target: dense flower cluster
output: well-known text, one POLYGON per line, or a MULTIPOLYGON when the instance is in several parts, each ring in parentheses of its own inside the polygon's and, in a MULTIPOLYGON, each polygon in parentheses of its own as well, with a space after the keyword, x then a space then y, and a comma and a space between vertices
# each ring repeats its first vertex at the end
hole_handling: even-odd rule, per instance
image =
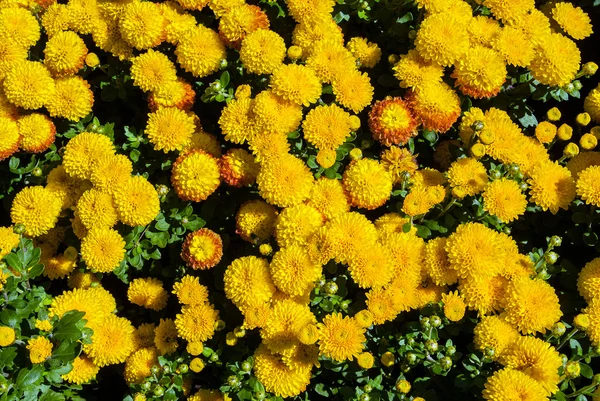
POLYGON ((392 399, 413 400, 476 397, 491 401, 538 401, 600 396, 599 381, 589 364, 600 352, 600 258, 591 255, 599 250, 600 196, 600 87, 583 89, 582 79, 595 78, 597 66, 583 50, 594 29, 588 13, 570 2, 427 0, 400 2, 297 0, 247 3, 243 0, 116 1, 112 0, 3 1, 0 10, 0 195, 5 206, 0 231, 0 394, 12 399, 83 399, 99 389, 105 399, 274 400, 283 398, 392 399), (541 103, 581 97, 577 112, 541 103), (115 374, 122 375, 127 395, 108 387, 115 374), (467 393, 446 394, 445 386, 461 388, 467 393), (558 247, 569 247, 559 262, 558 247))

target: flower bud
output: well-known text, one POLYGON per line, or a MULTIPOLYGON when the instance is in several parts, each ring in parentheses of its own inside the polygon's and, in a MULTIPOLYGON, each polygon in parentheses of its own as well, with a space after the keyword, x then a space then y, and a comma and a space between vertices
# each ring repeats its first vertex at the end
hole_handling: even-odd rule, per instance
POLYGON ((373 389, 371 385, 369 384, 365 384, 363 387, 363 391, 366 393, 370 393, 373 389))
POLYGON ((221 331, 226 327, 226 323, 222 320, 218 320, 215 324, 215 330, 217 331, 221 331))
POLYGON ((357 361, 359 366, 364 369, 369 369, 373 367, 374 363, 374 358, 372 354, 368 352, 362 352, 364 353, 360 353, 357 357, 357 361))
POLYGON ((491 130, 484 130, 479 134, 479 138, 482 144, 488 145, 494 142, 495 138, 495 136, 491 130))
POLYGON ((580 125, 584 127, 588 125, 591 121, 591 117, 589 113, 585 112, 577 115, 576 120, 576 122, 580 125))
POLYGON ((431 316, 430 319, 431 325, 435 328, 439 327, 440 326, 442 322, 440 318, 439 317, 434 315, 435 316, 431 316))
POLYGON ((25 231, 25 226, 22 224, 16 224, 13 228, 13 232, 17 234, 23 234, 25 231))
POLYGON ((362 150, 359 148, 354 148, 349 152, 349 156, 351 160, 357 160, 362 159, 363 155, 362 150))
POLYGON ((399 380, 396 384, 395 388, 396 388, 397 391, 403 394, 406 394, 410 392, 411 388, 411 383, 406 380, 399 380))
POLYGON ((582 149, 586 150, 590 150, 594 149, 597 145, 598 144, 598 140, 595 136, 590 133, 585 133, 580 139, 579 143, 582 149))
POLYGON ((548 252, 544 255, 544 259, 548 264, 552 265, 556 263, 559 255, 554 252, 548 252))
POLYGON ((241 369, 246 372, 250 372, 252 368, 252 363, 248 361, 244 361, 241 366, 241 369))
POLYGON ((456 354, 456 347, 452 346, 448 346, 447 348, 446 346, 446 351, 447 355, 452 356, 456 354))
POLYGON ((395 54, 390 54, 388 57, 388 62, 390 65, 394 65, 395 64, 399 61, 399 56, 395 54))
POLYGON ((32 170, 31 174, 36 177, 38 177, 42 176, 43 172, 41 168, 40 167, 36 167, 32 170))
POLYGON ((233 332, 236 337, 240 338, 244 337, 246 333, 245 329, 244 329, 240 327, 236 327, 233 332))
POLYGON ((190 367, 186 364, 181 364, 180 366, 179 364, 178 371, 182 374, 186 374, 188 372, 189 368, 190 367))
POLYGON ((298 60, 302 55, 303 51, 301 47, 297 46, 290 46, 288 49, 287 54, 288 58, 293 61, 298 60))
POLYGON ((579 148, 575 143, 571 142, 564 148, 563 153, 566 157, 573 157, 579 154, 579 148))
POLYGON ((235 98, 238 99, 247 99, 251 97, 251 86, 246 84, 244 84, 238 86, 235 91, 235 98))
POLYGON ((451 358, 447 357, 442 357, 439 362, 440 364, 443 369, 447 370, 451 368, 453 363, 451 358))
POLYGON ((492 180, 496 180, 501 178, 502 177, 502 173, 498 170, 491 170, 489 174, 490 174, 490 178, 492 178, 492 180))
POLYGON ((265 244, 261 244, 259 247, 259 252, 264 256, 268 256, 272 254, 273 253, 273 249, 271 245, 266 243, 265 244))
POLYGON ((598 139, 600 139, 600 126, 595 126, 591 128, 590 133, 596 137, 598 139))
POLYGON ((169 187, 163 184, 160 184, 156 186, 156 190, 159 196, 163 196, 168 194, 169 191, 169 187))
POLYGON ((434 340, 428 340, 427 342, 426 340, 425 346, 426 350, 431 353, 434 353, 438 351, 438 343, 434 340))
POLYGON ((361 121, 359 117, 355 115, 353 115, 349 118, 350 128, 353 132, 354 131, 358 130, 361 126, 361 121))
POLYGON ((89 53, 88 53, 85 59, 85 63, 88 67, 93 68, 97 67, 100 63, 99 57, 98 57, 96 53, 91 52, 89 53))
POLYGON ((156 386, 153 392, 154 396, 159 397, 161 397, 164 393, 164 388, 161 386, 156 386))
POLYGON ((593 75, 597 72, 598 68, 598 65, 594 62, 588 62, 583 65, 582 70, 581 70, 584 75, 589 76, 593 75))
POLYGON ((579 377, 581 372, 581 367, 578 361, 569 361, 566 365, 565 369, 564 371, 566 376, 572 379, 575 378, 579 377))
POLYGON ((561 140, 565 141, 571 139, 573 131, 573 128, 567 124, 563 124, 558 128, 557 133, 557 137, 561 140))
POLYGON ((322 149, 317 153, 316 160, 319 165, 323 168, 326 169, 331 167, 335 164, 337 155, 335 150, 331 149, 322 149))
POLYGON ((390 367, 394 365, 395 363, 395 359, 394 354, 388 351, 389 352, 386 352, 382 355, 380 360, 383 366, 384 365, 386 367, 390 367))
POLYGON ((548 120, 554 122, 559 121, 561 117, 561 113, 559 109, 556 107, 552 107, 554 108, 549 109, 546 114, 548 120))
POLYGON ((583 86, 579 80, 575 80, 574 82, 573 80, 574 89, 578 91, 582 89, 583 87, 583 86))
POLYGON ((406 354, 406 359, 409 364, 413 365, 417 362, 418 358, 417 355, 411 352, 410 352, 406 354))
POLYGON ((366 393, 364 393, 359 397, 359 401, 370 401, 370 396, 366 393))
POLYGON ((421 319, 420 323, 422 330, 429 330, 431 325, 430 323, 430 319, 427 317, 425 317, 421 319))
POLYGON ((563 335, 566 331, 566 327, 562 322, 559 322, 555 323, 552 329, 552 334, 557 337, 559 337, 563 335))
POLYGON ((227 382, 229 386, 234 387, 234 388, 239 386, 240 384, 240 382, 237 376, 236 376, 233 375, 228 377, 227 382))
POLYGON ((229 346, 233 346, 237 345, 238 339, 233 332, 228 332, 226 335, 226 344, 229 346))
POLYGON ((470 148, 470 152, 473 157, 477 159, 481 158, 485 155, 486 151, 485 145, 481 143, 476 143, 470 148))
POLYGON ((575 316, 573 322, 576 328, 581 329, 579 330, 584 330, 588 328, 590 324, 590 320, 589 315, 582 313, 575 316))
POLYGON ((575 90, 573 83, 569 83, 562 88, 565 92, 566 92, 570 94, 571 93, 575 90))
POLYGON ((562 241, 561 237, 554 235, 556 236, 552 236, 550 240, 550 245, 552 245, 554 247, 560 247, 562 243, 562 241))
POLYGON ((476 120, 471 126, 472 130, 476 132, 482 131, 485 127, 485 123, 484 122, 480 120, 476 120))

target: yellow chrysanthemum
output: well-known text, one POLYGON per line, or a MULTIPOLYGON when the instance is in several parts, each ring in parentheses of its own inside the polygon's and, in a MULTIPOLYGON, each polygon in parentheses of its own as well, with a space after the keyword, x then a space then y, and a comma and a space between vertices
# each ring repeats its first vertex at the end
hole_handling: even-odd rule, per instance
POLYGON ((593 121, 600 124, 600 84, 596 88, 592 89, 586 97, 584 101, 584 109, 590 116, 593 121))
POLYGON ((453 189, 453 194, 459 198, 463 198, 465 196, 473 196, 483 191, 488 181, 487 171, 484 165, 480 162, 473 158, 463 158, 453 162, 447 173, 450 185, 453 189))
POLYGON ((51 119, 42 114, 36 113, 32 113, 19 118, 18 123, 19 132, 22 138, 20 145, 21 149, 33 153, 39 153, 44 151, 49 148, 54 141, 56 132, 55 126, 51 119))
POLYGON ((329 105, 320 105, 310 111, 306 116, 302 126, 304 137, 307 141, 318 149, 330 149, 335 150, 342 145, 351 132, 350 119, 351 115, 335 104, 329 105))
POLYGON ((409 139, 417 134, 416 128, 417 122, 408 106, 401 98, 388 96, 384 100, 375 102, 369 114, 369 127, 374 138, 386 146, 399 145, 403 145, 407 143, 409 139))
POLYGON ((62 255, 56 255, 58 256, 51 257, 42 261, 44 268, 43 275, 47 277, 52 280, 59 278, 63 278, 73 271, 76 266, 76 261, 62 255))
POLYGON ((237 306, 242 309, 251 302, 256 302, 261 301, 266 302, 270 300, 274 294, 276 290, 271 278, 269 270, 269 263, 264 259, 251 256, 247 256, 236 259, 227 267, 224 277, 224 287, 226 296, 237 306))
POLYGON ((5 326, 0 326, 0 347, 5 347, 13 344, 16 338, 15 332, 13 328, 5 326))
POLYGON ((81 245, 81 253, 83 261, 87 264, 88 268, 92 270, 104 273, 109 273, 119 266, 125 255, 125 242, 119 233, 111 228, 103 227, 98 227, 90 230, 83 239, 81 245))
POLYGON ((501 317, 496 315, 484 316, 474 328, 474 343, 477 349, 484 351, 487 349, 495 351, 491 359, 496 360, 507 352, 513 344, 520 336, 517 330, 509 323, 501 317))
POLYGON ((182 199, 198 202, 205 200, 209 196, 217 189, 220 183, 220 173, 219 166, 216 159, 212 156, 205 152, 200 150, 194 150, 183 154, 177 159, 173 166, 171 176, 171 182, 176 191, 178 196, 182 199))
POLYGON ((548 121, 542 121, 536 126, 535 131, 535 135, 538 140, 542 143, 547 144, 552 142, 556 136, 557 132, 557 127, 552 123, 548 121))
POLYGON ((557 33, 544 36, 536 50, 534 57, 529 65, 533 77, 543 84, 551 86, 563 86, 571 82, 575 77, 579 69, 581 57, 580 52, 575 43, 566 37, 557 33))
POLYGON ((371 210, 383 205, 390 197, 393 184, 391 175, 380 163, 375 160, 369 159, 360 159, 350 163, 344 172, 342 182, 350 203, 354 206, 364 208, 371 210))
POLYGON ((519 19, 526 15, 529 11, 535 7, 535 0, 519 0, 515 1, 497 0, 484 0, 483 5, 490 9, 491 12, 495 18, 500 20, 505 23, 514 21, 519 19))
POLYGON ((70 20, 71 16, 69 12, 69 9, 66 4, 51 3, 42 15, 41 19, 41 23, 48 37, 51 37, 59 32, 65 31, 69 29, 70 20))
POLYGON ((560 2, 555 4, 551 11, 552 17, 558 24, 568 35, 577 40, 583 39, 593 34, 591 21, 589 15, 583 11, 580 7, 575 7, 572 3, 566 2, 560 2))
POLYGON ((130 71, 133 83, 144 91, 156 91, 170 83, 176 81, 176 69, 173 63, 169 60, 167 56, 161 52, 150 49, 146 52, 132 59, 132 65, 130 71))
POLYGON ((27 109, 38 109, 45 105, 49 105, 55 95, 56 91, 55 83, 48 70, 42 63, 38 62, 24 60, 15 63, 12 68, 6 75, 3 85, 6 98, 15 105, 27 109))
POLYGON ((298 244, 294 244, 282 249, 275 253, 270 264, 270 271, 273 282, 278 289, 287 294, 293 296, 298 296, 308 294, 314 286, 314 282, 321 276, 322 271, 321 266, 312 261, 304 248, 298 244))
POLYGON ((441 82, 441 79, 444 73, 443 67, 439 66, 438 64, 427 61, 423 59, 417 50, 413 49, 406 54, 400 56, 400 60, 398 62, 393 68, 395 77, 400 81, 400 87, 406 87, 415 88, 427 83, 441 82))
POLYGON ((264 90, 257 95, 252 105, 251 112, 253 115, 257 130, 253 137, 249 137, 250 143, 255 145, 256 137, 260 135, 261 131, 273 134, 285 134, 280 136, 287 139, 287 134, 296 130, 299 126, 302 119, 302 106, 286 99, 276 94, 271 90, 264 90))
POLYGON ((530 279, 527 277, 518 277, 513 279, 507 288, 504 304, 506 315, 506 320, 513 325, 520 331, 525 334, 529 334, 538 332, 545 333, 545 331, 551 329, 554 323, 558 321, 562 315, 558 298, 553 287, 546 282, 540 279, 530 279), (544 305, 543 309, 539 309, 539 305, 544 305))
POLYGON ((98 159, 105 156, 114 155, 115 152, 113 142, 105 135, 87 132, 82 132, 70 140, 65 148, 62 164, 68 174, 76 178, 85 179, 89 179, 98 159))
POLYGON ((363 348, 363 343, 367 341, 364 335, 365 330, 355 319, 348 316, 344 317, 339 313, 333 313, 325 316, 319 326, 319 353, 339 362, 352 359, 360 354, 363 348))
POLYGON ((498 180, 493 181, 487 185, 482 195, 484 202, 484 209, 504 222, 510 222, 516 219, 525 213, 527 202, 525 195, 522 193, 518 183, 512 180, 503 178, 498 180))
POLYGON ((590 166, 580 173, 576 183, 576 187, 577 193, 586 203, 591 205, 600 206, 600 166, 590 166))
POLYGON ((175 150, 181 150, 190 141, 195 129, 194 119, 184 111, 174 107, 163 107, 154 112, 149 114, 148 122, 144 132, 148 135, 148 139, 153 145, 155 150, 161 150, 166 153, 175 150))
POLYGON ((96 189, 113 195, 117 188, 126 182, 132 174, 133 168, 132 163, 128 157, 124 155, 119 155, 107 154, 97 159, 91 172, 90 180, 96 189))
POLYGON ((286 207, 293 206, 302 202, 310 196, 314 182, 313 176, 308 168, 303 161, 290 154, 284 154, 264 162, 261 167, 257 180, 258 187, 261 197, 271 204, 282 207, 286 207))
POLYGON ((470 38, 470 42, 472 46, 480 45, 488 47, 492 47, 493 42, 502 29, 498 21, 490 17, 482 15, 479 15, 474 17, 470 20, 467 28, 470 38))
POLYGON ((425 270, 436 285, 450 285, 456 283, 458 278, 455 270, 451 268, 447 253, 445 249, 447 239, 442 237, 428 241, 425 251, 425 270))
POLYGON ((256 126, 251 112, 253 105, 253 100, 249 98, 245 98, 241 99, 235 99, 229 102, 222 112, 219 118, 218 123, 226 140, 234 143, 241 144, 253 136, 256 130, 256 126))
POLYGON ((132 46, 139 50, 149 49, 158 45, 165 39, 165 28, 166 22, 158 4, 150 2, 129 2, 123 9, 119 18, 119 27, 122 39, 132 46))
POLYGON ((409 92, 407 100, 411 109, 414 113, 425 129, 437 131, 441 133, 447 132, 450 128, 458 119, 461 113, 460 100, 455 91, 443 82, 439 83, 426 83, 416 89, 409 92))
POLYGON ((14 232, 12 227, 0 227, 0 259, 4 258, 4 256, 8 255, 11 251, 13 249, 19 245, 20 236, 14 232))
MULTIPOLYGON (((372 315, 374 324, 378 325, 395 319, 402 309, 396 299, 397 293, 394 289, 388 289, 376 288, 370 290, 366 295, 367 299, 366 303, 368 310, 372 315)), ((408 308, 403 309, 408 311, 408 308)))
POLYGON ((148 104, 151 111, 155 111, 161 108, 168 107, 174 107, 189 112, 194 104, 196 94, 191 85, 191 84, 180 78, 175 81, 171 81, 160 87, 155 92, 151 92, 148 98, 148 104))
POLYGON ((300 105, 308 106, 312 103, 316 102, 320 96, 322 90, 320 81, 312 70, 304 66, 293 64, 289 64, 281 67, 275 71, 271 77, 270 85, 274 93, 280 96, 284 99, 300 105))
POLYGON ((256 5, 249 5, 244 2, 236 6, 231 8, 221 16, 219 23, 219 35, 228 47, 239 49, 241 41, 249 34, 259 29, 268 29, 270 23, 267 15, 263 9, 256 5))
POLYGON ((79 385, 87 383, 94 379, 99 371, 99 367, 95 365, 91 358, 84 355, 80 355, 75 358, 72 362, 73 367, 70 372, 61 376, 63 380, 67 381, 69 383, 77 384, 79 385))
POLYGON ((158 194, 152 184, 142 176, 132 176, 114 192, 114 201, 120 221, 131 226, 141 226, 149 224, 160 212, 160 202, 158 194))
POLYGON ((11 210, 11 218, 14 224, 23 224, 25 227, 25 234, 29 236, 36 237, 46 233, 56 225, 61 209, 61 199, 52 191, 40 186, 33 186, 22 189, 15 197, 12 203, 11 210))
POLYGON ((335 80, 345 74, 350 73, 356 70, 356 60, 352 53, 343 46, 343 43, 333 39, 325 39, 314 42, 309 49, 311 53, 306 60, 306 66, 313 70, 319 79, 325 83, 329 83, 335 80))
POLYGON ((579 274, 577 285, 579 293, 589 304, 595 299, 600 299, 600 258, 596 258, 586 264, 579 274))
POLYGON ((540 206, 544 210, 550 210, 551 213, 556 214, 560 208, 567 210, 570 204, 576 196, 576 185, 569 170, 555 162, 545 161, 533 170, 528 181, 530 188, 530 197, 531 201, 540 206))
POLYGON ((528 336, 522 336, 513 343, 500 357, 500 361, 506 368, 513 369, 523 372, 542 385, 548 395, 553 394, 558 390, 558 384, 560 380, 559 373, 559 369, 562 365, 562 360, 556 349, 548 343, 541 339, 528 336))
POLYGON ((58 76, 70 75, 74 74, 82 68, 88 51, 84 41, 75 33, 71 31, 64 31, 56 34, 49 39, 44 50, 44 64, 53 75, 58 76))
POLYGON ((0 40, 5 41, 13 41, 23 48, 28 49, 36 44, 40 37, 40 27, 36 18, 27 8, 17 7, 3 8, 0 11, 0 40))
POLYGON ((342 213, 349 211, 350 207, 340 180, 330 179, 322 177, 316 181, 309 199, 308 198, 307 204, 313 207, 323 214, 326 219, 330 219, 342 213))
POLYGON ((183 260, 194 269, 199 269, 204 270, 215 266, 220 261, 223 254, 223 247, 221 237, 214 232, 206 228, 192 232, 187 235, 182 247, 181 255, 183 260))
POLYGON ((221 146, 219 142, 215 136, 207 133, 202 130, 197 128, 197 131, 193 134, 191 139, 189 143, 184 147, 184 151, 194 150, 199 149, 204 151, 210 154, 214 157, 217 158, 221 157, 221 146))
POLYGON ((83 344, 84 351, 92 360, 96 366, 101 367, 109 365, 118 364, 124 362, 134 349, 134 328, 130 321, 126 319, 109 313, 94 329, 91 344, 83 344))
POLYGON ((332 89, 338 103, 356 113, 360 112, 372 102, 374 90, 369 77, 366 73, 361 73, 355 70, 351 70, 334 78, 332 82, 332 89))
POLYGON ((310 381, 311 375, 311 366, 301 365, 294 368, 290 367, 282 361, 281 357, 270 352, 264 345, 260 345, 257 349, 254 355, 254 372, 258 380, 265 386, 265 390, 281 397, 293 397, 305 391, 310 381))
POLYGON ((180 40, 175 51, 178 62, 183 69, 197 77, 202 78, 216 71, 220 67, 221 61, 226 58, 226 50, 217 33, 212 30, 201 25, 197 25, 194 29, 188 31, 180 40))
POLYGON ((40 336, 29 340, 26 347, 29 351, 29 356, 31 363, 36 364, 44 362, 47 358, 51 356, 52 352, 53 345, 47 338, 40 336))
POLYGON ((129 384, 141 384, 145 378, 151 376, 151 368, 154 366, 159 366, 158 359, 158 351, 154 346, 137 350, 130 355, 125 362, 124 375, 125 381, 129 384))
POLYGON ((236 215, 236 231, 245 241, 252 242, 256 239, 261 240, 267 240, 273 233, 277 214, 277 210, 271 205, 261 200, 251 200, 242 204, 236 215))
POLYGON ((67 285, 68 283, 69 288, 87 289, 94 283, 100 282, 97 277, 94 273, 89 272, 75 271, 69 275, 67 285))
POLYGON ((45 105, 51 117, 61 117, 73 121, 78 121, 84 117, 91 113, 94 102, 94 97, 88 82, 79 76, 69 76, 60 78, 55 81, 55 93, 45 105))
POLYGON ((153 323, 142 323, 135 329, 134 334, 134 342, 136 350, 140 349, 154 346, 154 342, 156 325, 153 323))
POLYGON ((507 74, 506 65, 501 55, 494 50, 481 46, 475 46, 467 50, 464 54, 457 58, 452 76, 456 78, 455 85, 459 88, 462 93, 475 98, 490 98, 496 96, 499 92, 506 79, 507 74))
POLYGON ((346 45, 347 49, 349 50, 358 62, 361 67, 368 68, 374 68, 381 58, 382 51, 377 44, 369 42, 367 39, 360 37, 355 37, 350 39, 346 45))
POLYGON ((101 304, 96 297, 99 293, 98 291, 94 292, 89 289, 79 289, 77 288, 71 291, 67 291, 58 296, 53 299, 49 309, 50 316, 57 316, 60 318, 66 313, 73 310, 81 311, 85 314, 83 318, 87 321, 86 326, 93 329, 102 322, 104 318, 110 314, 116 307, 115 301, 109 299, 106 304, 101 304))
POLYGON ((283 39, 277 33, 267 29, 259 29, 246 36, 242 42, 240 53, 240 59, 243 64, 245 69, 249 72, 257 74, 271 74, 282 65, 284 59, 286 54, 286 48, 283 39))
POLYGON ((497 34, 493 42, 493 48, 504 57, 506 63, 514 66, 523 67, 528 66, 534 56, 534 45, 520 28, 512 26, 505 26, 497 34))
POLYGON ((301 204, 291 207, 285 208, 278 216, 275 224, 275 237, 279 246, 283 248, 296 244, 303 245, 310 236, 319 228, 323 225, 323 216, 319 211, 310 205, 301 204))
POLYGON ((95 228, 109 228, 114 226, 117 222, 117 213, 114 206, 112 196, 108 193, 103 192, 92 188, 84 193, 78 201, 76 208, 76 212, 84 226, 89 230, 95 228))
POLYGON ((22 139, 18 126, 17 122, 5 117, 0 117, 0 160, 3 160, 9 157, 17 151, 19 147, 20 143, 22 139))
POLYGON ((501 370, 496 371, 492 376, 487 379, 483 393, 483 399, 490 401, 507 401, 511 400, 530 401, 543 401, 548 399, 542 386, 537 382, 524 373, 516 370, 506 368, 501 370))
POLYGON ((187 305, 182 307, 182 313, 177 315, 175 321, 179 337, 191 342, 203 342, 213 337, 215 330, 215 324, 219 317, 219 313, 211 304, 187 305))
POLYGON ((445 315, 450 321, 454 322, 458 322, 464 317, 466 306, 462 298, 457 291, 447 293, 442 295, 442 301, 444 305, 443 310, 445 315))
POLYGON ((172 319, 163 319, 161 318, 159 323, 154 332, 154 343, 156 347, 161 355, 167 355, 172 353, 176 351, 178 347, 177 337, 178 337, 177 327, 172 319))
POLYGON ((411 174, 417 170, 418 166, 415 156, 407 149, 394 146, 391 147, 383 151, 381 155, 381 163, 384 167, 392 176, 394 185, 399 184, 403 179, 402 175, 405 171, 411 174))
POLYGON ((186 305, 199 305, 208 302, 208 288, 201 284, 198 277, 186 275, 179 281, 174 284, 172 293, 176 295, 180 303, 186 305))
POLYGON ((289 10, 290 14, 296 21, 301 22, 313 19, 317 19, 318 17, 325 16, 332 13, 335 2, 331 0, 313 0, 309 1, 293 0, 287 0, 286 4, 289 10))
POLYGON ((133 304, 157 311, 162 309, 166 306, 168 295, 163 286, 162 281, 150 277, 148 278, 138 278, 133 280, 129 285, 127 293, 128 300, 133 304))
POLYGON ((234 148, 236 149, 230 149, 219 161, 219 165, 221 177, 228 185, 236 187, 243 187, 254 184, 260 168, 260 165, 256 162, 255 157, 244 149, 234 148))
POLYGON ((416 36, 415 43, 416 49, 425 60, 430 61, 442 66, 451 66, 469 47, 469 36, 463 24, 455 18, 443 13, 438 14, 433 14, 425 18, 421 24, 416 36))
POLYGON ((6 75, 12 68, 14 64, 27 59, 28 51, 17 43, 12 41, 2 40, 0 43, 0 54, 1 58, 0 63, 0 79, 4 79, 6 75))
POLYGON ((300 304, 292 300, 287 299, 276 302, 273 307, 265 325, 261 330, 261 336, 266 347, 273 352, 281 352, 288 350, 299 344, 298 336, 301 329, 306 325, 316 323, 316 319, 308 305, 300 304))
POLYGON ((364 248, 361 253, 357 253, 352 259, 348 261, 348 269, 353 280, 360 288, 376 288, 385 286, 391 281, 395 272, 392 255, 390 251, 379 243, 376 243, 364 248))

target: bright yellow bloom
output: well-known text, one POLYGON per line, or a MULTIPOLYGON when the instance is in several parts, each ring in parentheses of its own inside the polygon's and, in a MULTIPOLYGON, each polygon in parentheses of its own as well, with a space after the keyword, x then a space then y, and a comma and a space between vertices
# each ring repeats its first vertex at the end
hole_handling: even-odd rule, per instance
POLYGON ((527 206, 527 201, 525 196, 521 191, 519 184, 515 181, 504 178, 490 182, 487 186, 482 194, 484 202, 484 209, 491 214, 496 216, 502 221, 508 223, 518 218, 519 216, 524 214, 527 206))
POLYGON ((61 209, 61 200, 55 193, 41 186, 33 186, 24 188, 16 195, 12 203, 11 210, 11 218, 14 224, 23 224, 25 227, 25 234, 29 236, 36 237, 46 233, 56 225, 61 209))
POLYGON ((350 317, 344 317, 339 313, 332 313, 324 317, 322 323, 318 324, 319 330, 319 350, 321 354, 340 362, 347 360, 351 360, 359 355, 363 348, 363 344, 366 340, 364 335, 365 329, 354 319, 350 317))
POLYGON ((362 159, 351 162, 344 172, 342 182, 350 203, 354 206, 364 208, 371 210, 381 206, 391 197, 392 183, 392 179, 390 174, 380 163, 375 160, 369 159, 362 159))
POLYGON ((203 151, 199 150, 195 150, 181 154, 174 164, 171 173, 171 182, 179 197, 184 200, 191 200, 197 202, 203 201, 215 191, 220 184, 220 171, 217 161, 214 157, 203 151))
POLYGON ((215 266, 221 260, 223 247, 221 238, 218 234, 208 229, 204 228, 188 234, 183 244, 181 255, 185 262, 194 269, 207 269, 215 266))
POLYGON ((164 290, 162 281, 149 277, 147 278, 138 278, 133 280, 129 285, 127 293, 128 300, 133 304, 157 311, 162 309, 166 306, 168 295, 166 291, 164 290))
POLYGON ((116 190, 114 194, 114 201, 120 221, 131 226, 141 226, 149 224, 156 217, 160 211, 160 202, 159 197, 154 187, 143 176, 133 176, 123 183, 121 187, 116 190))
POLYGON ((30 361, 34 364, 43 363, 52 353, 52 349, 53 345, 47 338, 40 336, 29 340, 26 347, 29 351, 29 355, 30 361))

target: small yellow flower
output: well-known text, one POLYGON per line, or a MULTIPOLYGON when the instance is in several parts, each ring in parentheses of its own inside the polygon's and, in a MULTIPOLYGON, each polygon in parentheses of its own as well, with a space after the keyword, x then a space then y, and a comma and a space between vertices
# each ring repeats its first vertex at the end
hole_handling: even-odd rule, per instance
POLYGON ((589 76, 593 75, 597 72, 598 68, 598 65, 594 62, 588 62, 583 65, 582 70, 581 70, 584 75, 589 76))
POLYGON ((591 122, 591 117, 589 113, 585 112, 577 115, 576 120, 576 122, 580 125, 585 127, 586 126, 591 122))
POLYGON ((373 367, 374 363, 374 358, 372 354, 368 352, 363 352, 357 356, 357 360, 360 367, 364 369, 369 369, 373 367))
POLYGON ((336 151, 331 149, 323 149, 318 152, 316 158, 317 163, 321 166, 321 167, 326 169, 331 167, 335 164, 336 158, 336 151))
POLYGON ((204 348, 202 342, 189 342, 186 348, 187 352, 194 356, 198 356, 199 355, 203 352, 204 348))
POLYGON ((588 133, 583 135, 580 139, 579 143, 582 149, 586 150, 590 150, 594 149, 597 145, 598 144, 598 140, 595 136, 590 133, 588 133))
POLYGON ((290 46, 287 51, 287 55, 290 60, 294 61, 299 59, 302 55, 303 51, 301 47, 297 46, 293 45, 295 46, 290 46))
POLYGON ((470 152, 473 157, 477 159, 478 159, 484 156, 486 152, 486 148, 484 144, 480 143, 476 143, 471 147, 470 152))
POLYGON ((205 367, 205 363, 199 358, 194 358, 190 363, 190 368, 193 372, 197 373, 201 372, 204 368, 205 367))
POLYGON ((40 330, 44 331, 48 331, 52 330, 52 326, 53 327, 49 320, 36 320, 35 327, 40 330))
POLYGON ((228 332, 226 335, 226 344, 229 346, 234 346, 237 344, 238 340, 238 339, 233 332, 228 332))
POLYGON ((395 385, 397 391, 403 394, 407 394, 411 389, 411 383, 406 380, 400 380, 396 383, 396 387, 395 385))
POLYGON ((589 327, 590 323, 590 319, 589 315, 582 313, 577 315, 576 315, 573 321, 573 323, 578 329, 583 330, 587 329, 589 327))
POLYGON ((550 121, 555 122, 561 119, 561 113, 560 111, 557 107, 553 107, 547 111, 547 119, 550 121))
POLYGON ((563 152, 564 155, 568 157, 573 157, 579 154, 579 148, 576 143, 570 142, 572 143, 567 144, 563 152))
POLYGON ((264 256, 268 256, 272 254, 273 253, 273 249, 271 245, 269 244, 261 244, 259 247, 259 252, 264 256))
POLYGON ((4 326, 0 326, 0 347, 5 347, 10 345, 14 343, 15 339, 15 332, 13 328, 4 326))
POLYGON ((353 160, 358 160, 362 158, 363 156, 362 150, 359 148, 353 148, 349 153, 350 159, 353 160))
POLYGON ((381 357, 381 362, 384 366, 389 367, 393 366, 395 363, 395 358, 393 353, 388 351, 389 352, 385 352, 381 357))
POLYGON ((352 131, 355 131, 359 129, 361 125, 361 121, 359 117, 354 115, 352 115, 349 119, 350 127, 352 131))
POLYGON ((33 339, 30 339, 26 348, 30 351, 30 358, 31 362, 35 364, 44 362, 52 353, 52 343, 45 337, 40 336, 33 339))
POLYGON ((573 131, 573 128, 567 124, 562 124, 558 129, 557 133, 557 137, 561 140, 565 141, 571 139, 573 131))
POLYGON ((98 66, 100 63, 99 57, 94 53, 88 53, 85 59, 85 62, 88 67, 92 68, 98 66))

